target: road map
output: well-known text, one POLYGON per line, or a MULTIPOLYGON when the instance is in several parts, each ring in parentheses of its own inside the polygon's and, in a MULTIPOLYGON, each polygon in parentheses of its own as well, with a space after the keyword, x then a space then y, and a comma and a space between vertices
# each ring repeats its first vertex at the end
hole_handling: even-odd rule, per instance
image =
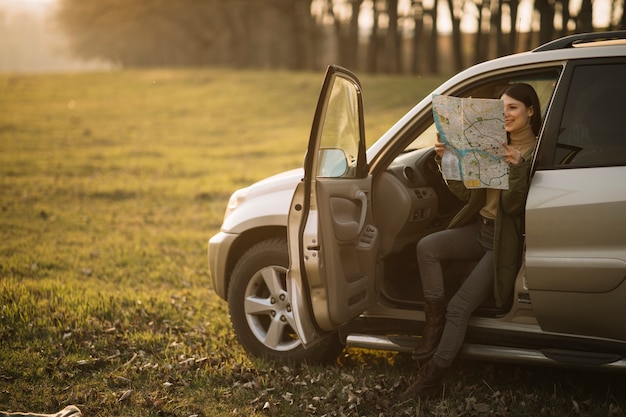
POLYGON ((509 168, 502 156, 506 150, 503 145, 507 143, 507 138, 504 122, 504 105, 502 100, 492 99, 461 98, 436 94, 433 98, 433 114, 436 126, 439 133, 441 142, 446 143, 446 150, 442 159, 442 171, 445 179, 463 181, 467 188, 483 188, 508 189, 508 180, 509 168))

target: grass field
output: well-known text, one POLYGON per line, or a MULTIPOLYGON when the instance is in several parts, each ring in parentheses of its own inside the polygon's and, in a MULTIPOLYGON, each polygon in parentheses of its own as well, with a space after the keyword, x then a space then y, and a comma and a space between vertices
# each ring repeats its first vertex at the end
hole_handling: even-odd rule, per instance
MULTIPOLYGON (((323 74, 240 72, 216 70, 157 70, 84 74, 0 75, 0 410, 56 411, 69 404, 79 405, 85 416, 468 416, 625 416, 626 384, 621 376, 458 361, 448 378, 444 399, 420 404, 399 404, 393 399, 416 372, 410 360, 402 356, 346 349, 336 365, 325 367, 284 367, 248 358, 237 343, 229 323, 226 305, 211 291, 206 262, 206 240, 219 229, 227 198, 234 189, 301 164, 323 74)), ((368 138, 371 142, 442 80, 437 78, 363 77, 368 138)))

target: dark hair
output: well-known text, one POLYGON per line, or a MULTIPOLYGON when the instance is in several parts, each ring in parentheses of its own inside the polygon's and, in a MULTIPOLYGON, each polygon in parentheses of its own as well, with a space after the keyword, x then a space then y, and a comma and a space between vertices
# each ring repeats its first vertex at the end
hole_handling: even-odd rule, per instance
POLYGON ((517 84, 512 84, 504 88, 499 97, 505 94, 512 98, 521 102, 526 106, 533 108, 533 114, 531 117, 531 126, 535 136, 538 136, 541 126, 541 111, 538 97, 533 87, 525 83, 515 83, 517 84))

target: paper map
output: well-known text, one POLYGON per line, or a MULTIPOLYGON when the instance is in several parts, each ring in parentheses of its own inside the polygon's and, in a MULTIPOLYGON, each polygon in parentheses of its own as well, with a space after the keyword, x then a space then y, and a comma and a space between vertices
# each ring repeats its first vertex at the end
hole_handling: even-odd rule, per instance
POLYGON ((502 100, 492 99, 461 98, 436 94, 433 98, 433 112, 434 120, 442 142, 446 144, 446 150, 442 159, 442 169, 444 178, 454 180, 463 181, 467 188, 483 188, 508 189, 508 181, 509 167, 502 157, 506 150, 503 145, 507 143, 507 137, 504 122, 504 105, 502 100))

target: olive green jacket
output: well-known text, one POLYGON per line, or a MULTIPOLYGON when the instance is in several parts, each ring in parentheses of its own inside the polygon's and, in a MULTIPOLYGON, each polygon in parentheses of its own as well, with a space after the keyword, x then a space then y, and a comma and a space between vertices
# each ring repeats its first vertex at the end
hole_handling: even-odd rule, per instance
MULTIPOLYGON (((501 190, 495 223, 494 240, 494 295, 496 306, 500 308, 507 305, 511 296, 516 276, 521 265, 524 234, 524 213, 526 200, 529 188, 531 161, 533 149, 523 156, 524 160, 519 165, 510 165, 509 178, 509 190, 501 190)), ((468 189, 460 181, 448 181, 448 186, 457 197, 466 203, 451 221, 448 228, 454 228, 466 225, 476 220, 479 212, 486 202, 486 192, 484 188, 468 189)))

